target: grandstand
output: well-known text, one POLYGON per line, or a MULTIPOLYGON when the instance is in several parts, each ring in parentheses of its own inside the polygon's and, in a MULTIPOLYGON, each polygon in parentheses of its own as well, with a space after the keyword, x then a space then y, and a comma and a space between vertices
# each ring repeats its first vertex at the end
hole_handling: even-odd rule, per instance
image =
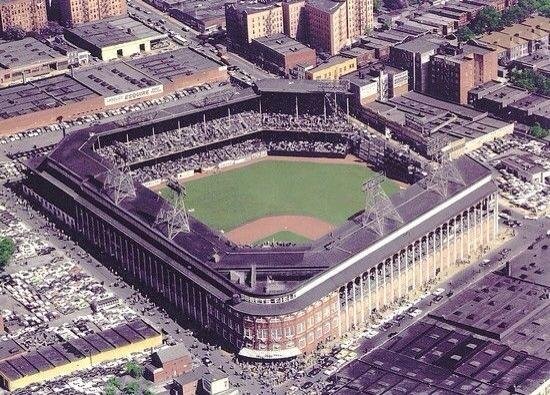
POLYGON ((49 155, 29 160, 24 191, 83 244, 101 255, 132 281, 140 285, 157 299, 212 333, 244 357, 263 359, 287 358, 315 350, 319 344, 356 328, 372 314, 419 289, 428 282, 452 274, 479 249, 490 244, 498 235, 498 210, 497 193, 490 170, 467 156, 450 163, 443 162, 423 178, 427 168, 404 150, 381 137, 355 126, 337 106, 307 105, 309 101, 339 94, 308 90, 292 101, 274 100, 278 92, 272 89, 267 99, 263 94, 236 96, 217 104, 210 104, 167 116, 142 119, 138 122, 78 130, 67 136, 49 155), (389 198, 380 190, 380 179, 365 186, 365 209, 320 239, 297 246, 254 247, 237 245, 181 209, 176 208, 141 183, 169 179, 179 173, 208 171, 229 161, 246 160, 263 151, 268 155, 282 152, 305 156, 339 156, 350 153, 372 164, 375 169, 405 175, 413 185, 389 198))

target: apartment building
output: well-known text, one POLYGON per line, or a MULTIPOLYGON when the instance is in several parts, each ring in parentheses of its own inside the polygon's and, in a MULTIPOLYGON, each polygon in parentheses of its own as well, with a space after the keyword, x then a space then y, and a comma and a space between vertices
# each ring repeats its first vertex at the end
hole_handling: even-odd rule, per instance
POLYGON ((235 2, 225 4, 225 10, 227 35, 230 45, 237 48, 249 45, 253 39, 267 36, 278 33, 283 33, 284 29, 283 24, 283 8, 281 3, 273 3, 269 4, 257 3, 239 3, 235 2))
POLYGON ((27 32, 39 30, 46 26, 47 22, 47 17, 46 4, 45 0, 0 0, 0 31, 3 32, 13 28, 19 28, 27 32))
POLYGON ((287 0, 282 3, 283 15, 284 33, 291 38, 299 40, 304 40, 307 36, 307 29, 306 0, 287 0))
POLYGON ((468 101, 468 92, 475 87, 497 78, 498 66, 497 51, 489 47, 474 45, 465 45, 460 47, 447 46, 443 46, 438 50, 438 54, 431 57, 429 67, 429 90, 432 95, 442 99, 465 105, 468 101))
POLYGON ((332 55, 336 54, 345 46, 350 44, 360 36, 364 34, 373 27, 373 0, 310 0, 306 2, 306 11, 308 27, 308 36, 310 44, 318 50, 332 55))
POLYGON ((58 0, 59 16, 61 23, 67 26, 73 26, 85 23, 122 15, 126 15, 127 6, 125 0, 58 0))

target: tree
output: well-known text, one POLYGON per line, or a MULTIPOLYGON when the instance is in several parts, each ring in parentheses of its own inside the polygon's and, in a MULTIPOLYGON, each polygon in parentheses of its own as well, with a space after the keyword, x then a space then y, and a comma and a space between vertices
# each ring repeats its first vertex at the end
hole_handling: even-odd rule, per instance
POLYGON ((108 387, 112 387, 117 389, 121 389, 122 387, 122 381, 117 377, 112 377, 108 379, 106 385, 108 387))
POLYGON ((494 7, 487 7, 482 9, 474 19, 471 24, 471 29, 474 33, 479 34, 489 31, 494 31, 500 29, 502 26, 501 13, 497 11, 494 7))
POLYGON ((153 392, 149 389, 143 389, 142 391, 142 395, 153 395, 153 392))
POLYGON ((137 378, 141 377, 143 373, 143 369, 141 365, 134 361, 128 361, 125 365, 125 367, 126 373, 135 378, 137 378))
POLYGON ((6 29, 6 30, 3 34, 4 39, 9 40, 18 40, 22 39, 26 37, 26 33, 22 28, 18 27, 13 27, 6 29))
POLYGON ((457 35, 458 40, 462 42, 466 42, 475 37, 475 33, 467 26, 466 26, 457 30, 456 37, 457 35))
POLYGON ((530 133, 535 137, 542 139, 548 137, 550 134, 550 130, 548 129, 543 128, 540 124, 541 123, 536 122, 530 129, 530 133))
POLYGON ((123 390, 124 393, 128 395, 136 395, 139 393, 140 387, 139 383, 136 381, 131 381, 127 383, 123 390))
POLYGON ((106 386, 103 393, 105 394, 103 395, 116 395, 117 393, 117 388, 113 386, 106 386))
POLYGON ((1 238, 0 239, 0 269, 3 269, 8 263, 12 256, 15 251, 15 244, 11 238, 3 237, 1 238))

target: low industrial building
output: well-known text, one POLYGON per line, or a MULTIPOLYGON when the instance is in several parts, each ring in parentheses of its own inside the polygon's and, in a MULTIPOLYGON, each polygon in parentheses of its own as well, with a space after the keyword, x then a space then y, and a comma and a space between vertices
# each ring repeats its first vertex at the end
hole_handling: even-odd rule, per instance
POLYGON ((544 183, 546 178, 550 176, 550 167, 547 166, 544 159, 530 154, 512 154, 501 159, 497 167, 505 169, 510 173, 523 180, 529 182, 535 182, 544 183))
POLYGON ((464 106, 447 102, 415 92, 409 92, 386 102, 378 101, 365 105, 359 114, 362 119, 375 128, 409 145, 416 151, 428 157, 444 152, 453 157, 458 157, 481 147, 484 143, 513 133, 514 123, 505 122, 491 116, 487 113, 464 106))
POLYGON ((64 55, 68 57, 69 66, 73 66, 74 67, 78 66, 87 65, 90 61, 90 52, 80 48, 68 42, 62 35, 58 35, 48 40, 48 45, 52 48, 64 55))
POLYGON ((503 82, 492 81, 471 90, 468 95, 468 102, 476 108, 484 111, 488 111, 495 114, 504 119, 516 121, 530 125, 537 123, 546 128, 550 128, 550 99, 546 96, 530 92, 526 90, 503 82))
POLYGON ((75 71, 71 75, 65 74, 6 88, 0 90, 0 128, 5 133, 12 133, 57 122, 58 118, 70 119, 89 114, 101 112, 114 107, 134 103, 168 94, 177 90, 212 82, 228 81, 227 66, 190 49, 183 48, 178 50, 133 60, 113 62, 75 71))
POLYGON ((14 41, 8 41, 0 43, 0 86, 7 86, 53 75, 57 73, 63 73, 68 69, 69 63, 68 57, 53 49, 33 38, 29 37, 23 39, 14 41))
POLYGON ((145 321, 138 319, 119 326, 96 333, 32 351, 4 361, 0 362, 0 387, 13 391, 30 385, 92 367, 104 362, 118 359, 129 356, 134 353, 139 352, 162 345, 162 335, 145 321))
POLYGON ((269 70, 274 73, 288 75, 295 66, 300 65, 304 67, 315 66, 317 62, 315 50, 281 33, 277 33, 269 36, 253 39, 250 48, 250 52, 258 63, 264 68, 269 70))
POLYGON ((131 56, 137 54, 149 52, 157 44, 161 41, 167 38, 167 34, 159 33, 140 22, 129 17, 117 17, 83 24, 65 31, 65 37, 71 42, 81 48, 88 50, 92 55, 105 61, 131 56))
MULTIPOLYGON (((9 340, 0 341, 0 362, 10 359, 14 358, 24 353, 25 353, 25 349, 20 346, 16 341, 12 339, 7 339, 9 340)), ((0 333, 4 331, 2 330, 0 333)))
POLYGON ((357 70, 357 59, 338 55, 331 58, 326 62, 322 63, 306 72, 305 75, 307 79, 316 80, 337 80, 341 77, 354 71, 357 70))

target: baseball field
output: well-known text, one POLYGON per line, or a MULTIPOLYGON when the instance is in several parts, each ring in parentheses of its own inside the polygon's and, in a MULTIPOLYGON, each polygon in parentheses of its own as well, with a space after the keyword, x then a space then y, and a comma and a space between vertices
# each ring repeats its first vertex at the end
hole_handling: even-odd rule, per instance
MULTIPOLYGON (((266 241, 285 241, 297 243, 322 236, 364 207, 364 195, 361 184, 375 173, 363 163, 341 160, 292 160, 266 159, 243 167, 227 170, 205 177, 189 180, 185 183, 187 192, 186 205, 191 214, 211 227, 224 231, 228 238, 238 243, 251 244, 266 241)), ((399 189, 398 185, 389 179, 383 185, 384 190, 390 195, 399 189)), ((162 189, 161 194, 167 196, 167 189, 162 189)))

